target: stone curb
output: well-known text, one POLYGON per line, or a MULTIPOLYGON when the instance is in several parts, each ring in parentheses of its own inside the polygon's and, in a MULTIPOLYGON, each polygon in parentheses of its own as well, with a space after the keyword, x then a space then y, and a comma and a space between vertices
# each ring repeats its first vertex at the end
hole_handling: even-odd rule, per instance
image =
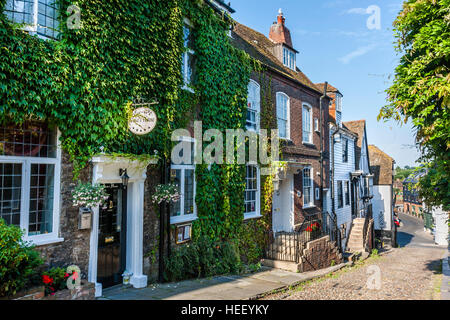
POLYGON ((327 272, 323 272, 315 275, 305 277, 304 279, 294 282, 288 285, 284 285, 272 290, 255 295, 248 298, 242 300, 256 300, 261 298, 269 294, 275 294, 283 291, 288 289, 289 287, 298 285, 305 282, 328 275, 328 274, 333 273, 347 266, 351 266, 354 264, 351 262, 346 262, 348 263, 343 263, 333 267, 329 268, 327 268, 327 272))

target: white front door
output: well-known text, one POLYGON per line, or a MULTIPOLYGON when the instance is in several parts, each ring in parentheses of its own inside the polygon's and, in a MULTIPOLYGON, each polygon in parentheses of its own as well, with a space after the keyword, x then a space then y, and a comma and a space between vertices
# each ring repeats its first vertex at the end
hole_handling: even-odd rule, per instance
POLYGON ((274 192, 273 199, 273 213, 272 217, 273 231, 278 232, 284 231, 285 232, 292 232, 294 228, 294 180, 292 174, 287 174, 286 179, 284 179, 280 185, 279 190, 274 192))

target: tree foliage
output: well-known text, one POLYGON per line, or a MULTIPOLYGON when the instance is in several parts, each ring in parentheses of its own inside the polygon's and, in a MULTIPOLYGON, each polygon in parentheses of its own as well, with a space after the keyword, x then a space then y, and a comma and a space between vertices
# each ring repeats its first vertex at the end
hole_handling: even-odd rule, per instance
POLYGON ((401 55, 400 62, 395 71, 395 78, 393 84, 387 91, 389 104, 383 107, 379 115, 379 119, 392 119, 406 122, 411 119, 416 131, 417 142, 422 152, 422 161, 426 163, 429 169, 427 177, 421 180, 420 184, 421 196, 431 205, 442 205, 449 206, 450 193, 450 108, 450 0, 407 0, 394 23, 397 50, 401 55))

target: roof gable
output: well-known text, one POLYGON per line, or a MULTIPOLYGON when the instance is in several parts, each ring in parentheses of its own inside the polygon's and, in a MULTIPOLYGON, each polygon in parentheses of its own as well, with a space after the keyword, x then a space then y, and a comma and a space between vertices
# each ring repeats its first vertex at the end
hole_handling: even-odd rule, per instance
POLYGON ((318 87, 298 68, 296 71, 290 69, 282 64, 276 57, 273 50, 278 45, 261 33, 254 30, 246 26, 236 22, 233 31, 233 44, 237 47, 247 52, 251 56, 270 68, 282 74, 283 76, 301 84, 317 93, 322 94, 318 87))
POLYGON ((343 122, 343 127, 355 133, 358 137, 355 144, 355 158, 357 170, 361 170, 360 165, 362 151, 363 145, 366 150, 364 151, 367 156, 367 161, 368 161, 367 165, 370 171, 370 164, 368 146, 367 142, 366 129, 366 120, 359 120, 353 121, 343 122))
POLYGON ((393 178, 394 173, 393 170, 393 166, 395 162, 394 159, 385 153, 377 147, 373 145, 369 145, 368 150, 369 148, 371 174, 374 174, 374 185, 391 185, 394 183, 393 178))

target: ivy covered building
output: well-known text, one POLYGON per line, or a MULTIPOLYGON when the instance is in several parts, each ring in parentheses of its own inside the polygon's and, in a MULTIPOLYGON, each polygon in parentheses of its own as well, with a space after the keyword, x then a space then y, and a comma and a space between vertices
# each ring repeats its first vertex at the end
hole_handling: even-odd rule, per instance
MULTIPOLYGON (((271 29, 269 38, 231 20, 233 9, 220 0, 108 1, 79 0, 76 7, 66 0, 52 2, 0 0, 0 97, 1 120, 0 125, 0 218, 24 230, 24 238, 37 246, 49 266, 79 265, 83 277, 96 284, 96 296, 101 295, 102 289, 121 282, 123 273, 127 270, 132 286, 139 288, 152 282, 240 271, 243 264, 253 265, 265 257, 270 232, 304 232, 320 219, 329 179, 328 108, 330 99, 301 72, 296 63, 296 53, 282 13, 271 29), (215 137, 204 135, 211 128, 224 135, 227 129, 245 129, 249 132, 257 132, 261 129, 278 129, 282 140, 281 165, 275 177, 260 174, 273 166, 257 162, 245 165, 201 162, 213 139, 218 146, 226 146, 215 137), (86 211, 73 203, 73 190, 80 184, 105 186, 108 199, 86 211), (157 120, 153 131, 144 135, 129 131, 130 118, 138 108, 151 109, 157 120), (153 198, 156 188, 171 182, 177 185, 180 200, 171 204, 156 204, 153 198), (183 145, 178 154, 184 161, 174 163, 171 156, 176 145, 183 145), (198 135, 206 142, 199 144, 198 135)), ((330 243, 325 254, 315 255, 310 268, 323 267, 342 259, 330 243)))

